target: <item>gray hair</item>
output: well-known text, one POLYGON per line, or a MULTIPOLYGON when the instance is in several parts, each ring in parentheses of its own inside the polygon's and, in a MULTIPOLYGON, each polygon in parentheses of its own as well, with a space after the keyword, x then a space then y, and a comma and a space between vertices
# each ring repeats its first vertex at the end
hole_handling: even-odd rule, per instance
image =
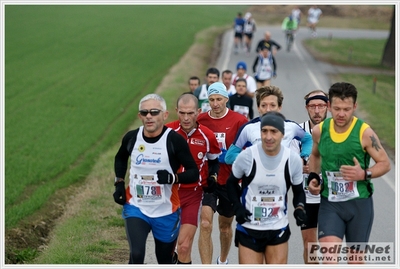
POLYGON ((159 101, 161 106, 164 112, 165 111, 167 110, 166 102, 164 98, 157 94, 152 93, 154 94, 149 94, 145 96, 140 100, 139 105, 139 111, 141 108, 141 106, 143 102, 150 100, 154 100, 159 101))

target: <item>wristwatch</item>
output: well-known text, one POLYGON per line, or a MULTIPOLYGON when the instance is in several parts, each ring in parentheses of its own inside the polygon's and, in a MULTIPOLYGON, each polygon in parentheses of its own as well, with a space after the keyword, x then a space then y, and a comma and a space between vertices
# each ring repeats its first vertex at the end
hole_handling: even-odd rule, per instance
POLYGON ((370 170, 366 169, 365 170, 365 180, 371 180, 372 178, 372 172, 370 170))
POLYGON ((115 177, 115 181, 114 185, 115 185, 120 182, 123 182, 125 180, 122 178, 115 177))

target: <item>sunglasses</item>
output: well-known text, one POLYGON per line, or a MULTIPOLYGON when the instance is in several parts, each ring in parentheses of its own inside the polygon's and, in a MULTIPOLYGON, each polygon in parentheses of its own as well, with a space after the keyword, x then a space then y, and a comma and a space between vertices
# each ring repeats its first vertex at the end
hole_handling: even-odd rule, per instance
POLYGON ((151 116, 156 116, 160 114, 161 111, 162 113, 162 110, 156 109, 152 109, 148 110, 139 110, 140 115, 144 117, 147 116, 147 115, 149 112, 151 116))

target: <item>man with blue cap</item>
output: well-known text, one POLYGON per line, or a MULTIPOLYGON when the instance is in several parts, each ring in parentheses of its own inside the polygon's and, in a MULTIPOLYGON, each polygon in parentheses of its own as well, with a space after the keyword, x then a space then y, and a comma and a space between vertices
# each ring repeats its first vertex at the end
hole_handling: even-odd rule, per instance
POLYGON ((257 88, 256 82, 254 78, 246 73, 247 69, 247 64, 243 61, 239 61, 236 67, 237 71, 232 77, 232 83, 234 86, 237 80, 237 79, 242 78, 246 79, 247 83, 247 95, 253 98, 256 90, 257 88))
POLYGON ((213 214, 217 211, 219 215, 220 244, 221 248, 219 257, 217 259, 217 264, 227 264, 229 251, 233 236, 232 225, 234 213, 232 205, 227 196, 226 182, 231 172, 231 165, 225 163, 225 154, 232 143, 240 127, 248 121, 246 117, 228 108, 227 103, 229 99, 227 90, 224 84, 220 82, 215 82, 208 87, 208 99, 211 109, 207 112, 201 113, 198 117, 198 122, 212 130, 216 137, 222 153, 219 157, 220 167, 217 179, 217 187, 214 193, 205 193, 202 202, 200 221, 199 247, 200 257, 203 264, 211 264, 213 255, 213 245, 211 236, 213 224, 213 214))

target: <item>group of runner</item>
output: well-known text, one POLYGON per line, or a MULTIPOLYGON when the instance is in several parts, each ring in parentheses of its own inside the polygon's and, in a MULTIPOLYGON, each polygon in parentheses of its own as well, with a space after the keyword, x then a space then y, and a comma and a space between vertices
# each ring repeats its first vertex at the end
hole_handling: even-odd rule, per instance
MULTIPOLYGON (((123 138, 115 159, 115 202, 123 206, 122 216, 124 220, 130 250, 129 263, 144 263, 146 239, 151 230, 155 241, 155 253, 159 264, 192 264, 191 252, 196 231, 199 226, 198 247, 202 264, 212 264, 213 249, 212 234, 214 212, 218 213, 220 249, 216 264, 228 264, 228 256, 233 237, 238 250, 240 264, 270 264, 287 263, 290 232, 288 213, 288 190, 292 188, 294 217, 302 232, 305 263, 311 263, 308 250, 308 243, 322 242, 332 247, 346 238, 346 242, 368 242, 373 220, 373 186, 371 179, 381 176, 390 170, 390 161, 376 134, 366 123, 353 115, 357 105, 357 90, 353 84, 342 82, 334 83, 326 94, 323 90, 313 90, 304 97, 305 107, 310 118, 300 125, 287 119, 280 113, 284 97, 279 87, 262 83, 263 77, 253 78, 246 73, 247 67, 244 62, 238 62, 236 73, 224 69, 220 83, 220 72, 216 67, 209 68, 206 73, 207 82, 194 88, 191 84, 199 81, 197 76, 189 79, 190 90, 178 97, 176 104, 177 121, 166 123, 168 112, 164 98, 156 94, 148 94, 140 100, 138 116, 143 125, 137 129, 128 132, 123 138), (259 117, 253 118, 245 108, 251 105, 239 101, 256 98, 259 117), (130 158, 129 182, 126 188, 125 180, 130 158), (237 222, 234 234, 231 226, 235 217, 237 222), (328 109, 332 117, 327 117, 328 109), (370 165, 371 157, 375 163, 370 165)), ((259 42, 260 51, 267 50, 270 58, 274 55, 273 44, 266 32, 266 39, 259 42)), ((251 18, 251 14, 244 17, 251 18)))

